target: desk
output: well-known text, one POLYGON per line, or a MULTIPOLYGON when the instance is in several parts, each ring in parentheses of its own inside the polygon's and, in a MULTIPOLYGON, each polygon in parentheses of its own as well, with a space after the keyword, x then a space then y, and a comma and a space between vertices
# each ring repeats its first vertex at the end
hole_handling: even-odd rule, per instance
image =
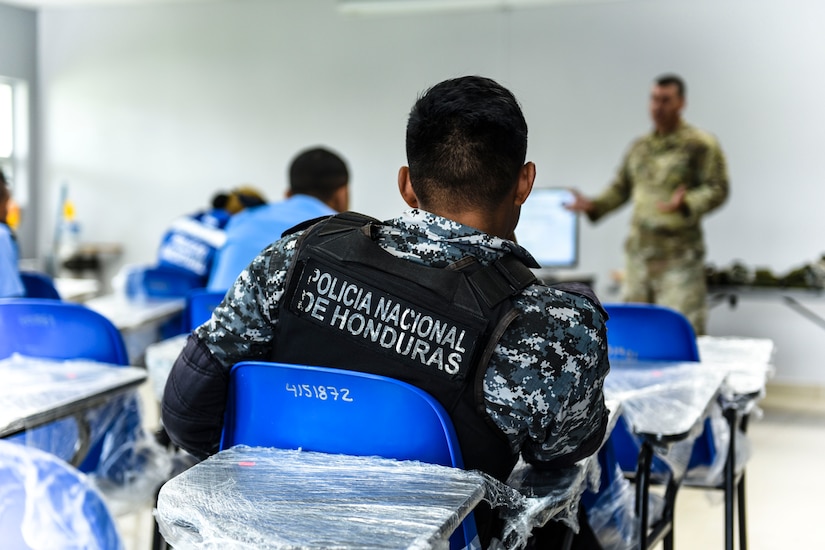
POLYGON ((100 282, 96 279, 78 279, 62 277, 54 278, 55 286, 61 298, 66 301, 77 302, 84 302, 92 298, 97 295, 100 289, 100 282))
MULTIPOLYGON (((605 393, 609 398, 621 401, 624 415, 634 432, 642 441, 636 472, 636 513, 640 520, 640 547, 644 550, 669 534, 672 528, 672 517, 666 516, 648 533, 649 504, 648 500, 653 453, 657 449, 668 452, 676 442, 690 442, 701 432, 703 423, 722 388, 727 372, 712 366, 691 362, 683 363, 675 362, 613 361, 611 370, 605 380, 605 393)), ((689 459, 689 455, 685 458, 677 459, 666 493, 666 513, 672 514, 676 495, 689 459), (684 469, 678 467, 683 461, 684 469)))
POLYGON ((77 420, 81 441, 71 462, 74 466, 80 463, 88 450, 89 429, 88 422, 83 413, 142 383, 146 377, 146 370, 130 367, 122 367, 87 361, 55 361, 17 356, 0 360, 0 378, 3 382, 0 392, 0 437, 8 437, 62 418, 73 416, 77 420))
MULTIPOLYGON (((410 461, 240 446, 222 451, 167 482, 160 491, 157 505, 159 526, 164 537, 172 546, 184 548, 207 548, 246 545, 256 548, 412 548, 447 548, 449 536, 483 497, 504 511, 503 548, 523 548, 532 529, 554 519, 575 523, 578 501, 597 464, 595 454, 569 468, 550 472, 538 471, 521 461, 505 485, 482 473, 410 461)), ((619 415, 620 404, 612 401, 608 434, 619 415)))
POLYGON ((727 550, 733 550, 734 528, 733 529, 735 498, 738 498, 740 510, 739 519, 739 534, 742 548, 746 548, 745 495, 745 483, 744 460, 741 467, 737 462, 736 435, 741 428, 742 434, 746 432, 750 414, 758 399, 764 396, 767 379, 775 372, 772 363, 775 348, 772 340, 734 337, 727 338, 707 336, 700 336, 697 341, 702 362, 714 362, 729 373, 726 379, 726 390, 721 401, 724 415, 728 425, 729 440, 722 484, 725 494, 725 542, 727 550))
POLYGON ((148 345, 159 340, 159 329, 160 325, 185 309, 185 298, 161 299, 129 300, 124 295, 116 294, 109 294, 88 300, 85 305, 108 318, 120 331, 124 338, 131 363, 138 363, 143 356, 148 345))
POLYGON ((218 453, 167 482, 159 491, 156 516, 164 539, 176 548, 205 548, 244 547, 260 549, 300 548, 447 548, 449 536, 484 496, 491 478, 475 472, 416 462, 277 449, 238 446, 218 453))
POLYGON ((166 381, 170 373, 175 361, 184 348, 189 335, 183 334, 148 345, 145 351, 145 362, 149 378, 152 384, 153 391, 159 403, 162 401, 166 381))

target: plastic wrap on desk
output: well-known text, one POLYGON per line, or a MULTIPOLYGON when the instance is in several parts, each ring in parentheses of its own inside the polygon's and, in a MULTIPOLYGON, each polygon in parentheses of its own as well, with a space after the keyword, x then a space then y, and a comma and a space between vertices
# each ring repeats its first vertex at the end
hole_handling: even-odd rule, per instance
MULTIPOLYGON (((37 427, 25 426, 25 431, 6 439, 11 442, 47 452, 67 462, 72 459, 81 436, 78 421, 79 417, 88 431, 89 448, 93 451, 83 461, 80 466, 103 495, 113 514, 127 513, 152 503, 160 485, 182 469, 192 464, 192 458, 185 454, 162 447, 143 427, 140 399, 136 389, 130 389, 94 406, 76 416, 59 419, 37 427)), ((7 391, 0 391, 0 427, 5 428, 14 424, 18 419, 65 403, 80 395, 93 394, 124 379, 141 380, 145 375, 142 370, 81 360, 57 361, 15 355, 0 361, 0 376, 7 391)))
POLYGON ((163 394, 167 378, 175 361, 185 346, 189 334, 183 334, 149 345, 145 351, 145 362, 154 393, 158 401, 162 401, 163 394))
POLYGON ((767 365, 772 363, 775 352, 775 345, 771 339, 736 337, 723 337, 703 335, 697 338, 697 343, 702 361, 709 362, 746 363, 767 365))
MULTIPOLYGON (((298 547, 311 548, 448 548, 447 535, 460 525, 460 517, 471 511, 467 494, 479 494, 494 507, 506 509, 513 533, 510 548, 522 547, 536 521, 537 498, 530 498, 482 473, 417 462, 278 449, 239 446, 218 453, 166 483, 159 493, 157 516, 163 537, 175 548, 231 548, 281 549, 298 547)), ((547 496, 545 502, 555 501, 555 496, 547 496)))

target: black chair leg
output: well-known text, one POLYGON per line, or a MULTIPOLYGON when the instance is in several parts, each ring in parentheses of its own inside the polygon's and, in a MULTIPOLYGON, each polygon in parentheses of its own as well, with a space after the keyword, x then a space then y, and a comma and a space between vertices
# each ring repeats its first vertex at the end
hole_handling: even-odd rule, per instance
POLYGON ((738 522, 739 534, 740 550, 747 550, 747 539, 746 516, 745 480, 745 472, 743 471, 740 478, 737 489, 738 497, 738 522))

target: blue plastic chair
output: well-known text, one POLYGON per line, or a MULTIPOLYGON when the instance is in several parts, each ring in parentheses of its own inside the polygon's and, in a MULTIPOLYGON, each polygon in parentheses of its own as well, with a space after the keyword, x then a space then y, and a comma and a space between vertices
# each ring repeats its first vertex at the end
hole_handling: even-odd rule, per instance
POLYGON ((17 445, 0 440, 0 494, 2 498, 0 505, 0 539, 5 550, 28 550, 32 548, 96 548, 117 550, 123 547, 113 519, 100 496, 95 490, 89 480, 78 471, 53 455, 34 448, 17 445))
MULTIPOLYGON (((105 317, 81 304, 44 299, 17 298, 0 300, 0 360, 16 353, 27 356, 56 360, 84 359, 124 366, 129 364, 127 352, 122 336, 115 326, 105 317)), ((118 426, 119 437, 133 438, 141 425, 136 395, 127 395, 101 406, 96 417, 107 425, 92 425, 93 433, 105 433, 114 425, 118 426)), ((77 427, 73 419, 64 419, 28 432, 10 439, 23 443, 27 440, 41 442, 51 450, 61 441, 71 443, 76 440, 77 427)), ((100 437, 90 449, 79 467, 84 473, 96 470, 102 456, 105 437, 100 437)), ((69 449, 59 454, 66 460, 72 457, 69 449)))
MULTIPOLYGON (((624 303, 620 304, 603 304, 609 316, 607 323, 608 354, 611 361, 632 360, 667 361, 699 361, 699 354, 694 330, 685 316, 673 309, 653 304, 624 303)), ((678 485, 671 475, 669 466, 656 455, 644 461, 650 460, 650 475, 667 483, 663 514, 653 526, 648 542, 653 545, 659 536, 664 536, 664 549, 673 548, 673 533, 672 529, 676 493, 678 485)), ((610 437, 617 461, 624 473, 635 473, 640 466, 640 443, 624 419, 620 418, 610 437)), ((715 444, 710 420, 706 420, 703 432, 695 441, 687 469, 703 465, 711 465, 716 455, 715 444)), ((636 513, 641 513, 641 503, 637 501, 646 490, 637 491, 636 513)), ((647 478, 642 483, 647 484, 647 478)))
MULTIPOLYGON (((414 460, 458 468, 464 468, 456 434, 448 414, 432 396, 412 385, 391 378, 340 369, 260 362, 242 362, 232 367, 221 449, 239 444, 363 456, 378 456, 403 460, 414 460)), ((449 540, 452 549, 464 548, 477 538, 474 516, 470 514, 449 540)))
POLYGON ((131 297, 144 296, 151 298, 185 298, 189 292, 195 289, 204 287, 204 278, 190 272, 163 266, 147 266, 132 269, 128 272, 126 282, 126 294, 131 297))
MULTIPOLYGON (((604 304, 609 317, 607 322, 608 352, 610 361, 619 361, 623 359, 658 361, 700 361, 696 337, 692 326, 685 316, 673 309, 651 304, 604 304)), ((625 422, 621 419, 612 433, 619 463, 624 471, 635 471, 639 449, 638 443, 625 422)), ((716 457, 716 451, 711 424, 707 419, 703 432, 695 442, 687 469, 711 465, 716 457)), ((667 468, 658 458, 654 458, 653 472, 663 473, 667 468)))
POLYGON ((52 278, 44 273, 29 271, 21 271, 20 275, 25 291, 25 297, 30 298, 43 298, 48 299, 61 300, 61 296, 57 290, 52 278))
POLYGON ((186 324, 185 332, 190 332, 211 318, 212 312, 215 308, 224 298, 226 291, 214 291, 203 289, 197 289, 192 291, 187 295, 184 315, 186 324))
POLYGON ((0 300, 0 345, 0 359, 16 354, 59 360, 72 359, 86 359, 119 365, 128 365, 128 356, 122 336, 115 326, 104 316, 81 304, 43 299, 16 298, 0 300))

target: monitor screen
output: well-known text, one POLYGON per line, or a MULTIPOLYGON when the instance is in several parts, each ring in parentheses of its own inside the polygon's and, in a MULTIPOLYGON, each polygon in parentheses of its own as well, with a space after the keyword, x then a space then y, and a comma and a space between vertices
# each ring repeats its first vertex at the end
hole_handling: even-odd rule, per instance
POLYGON ((564 205, 573 201, 573 194, 567 188, 535 188, 522 207, 520 219, 515 232, 518 243, 529 251, 543 268, 571 268, 576 266, 578 261, 578 215, 565 209, 564 205))

